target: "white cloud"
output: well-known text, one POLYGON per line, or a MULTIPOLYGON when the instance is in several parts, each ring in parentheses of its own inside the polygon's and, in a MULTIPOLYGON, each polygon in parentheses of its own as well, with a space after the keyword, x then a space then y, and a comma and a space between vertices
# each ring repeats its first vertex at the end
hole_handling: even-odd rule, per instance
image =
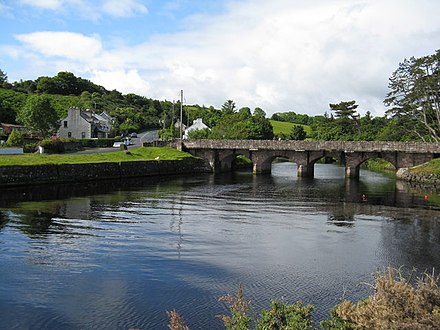
POLYGON ((57 10, 61 8, 66 1, 60 0, 37 0, 39 1, 31 0, 18 0, 23 4, 44 9, 53 10, 57 10))
POLYGON ((121 92, 126 93, 144 94, 148 94, 150 90, 150 84, 142 78, 136 70, 124 70, 112 71, 94 70, 92 73, 91 80, 95 83, 105 85, 107 89, 115 89, 121 92))
POLYGON ((48 31, 46 32, 33 32, 35 33, 17 35, 16 38, 22 42, 30 50, 49 57, 61 57, 76 61, 83 61, 92 60, 102 51, 102 46, 99 38, 85 36, 81 34, 69 32, 52 32, 48 31))
POLYGON ((90 19, 94 21, 102 17, 103 14, 118 17, 129 17, 148 13, 147 7, 138 0, 102 0, 98 1, 76 0, 19 0, 22 4, 46 10, 56 11, 60 12, 63 11, 70 14, 79 14, 81 17, 90 19))
MULTIPOLYGON (((328 110, 328 104, 351 99, 358 101, 360 111, 369 111, 378 116, 384 112, 382 101, 387 91, 388 78, 404 58, 432 54, 440 43, 440 22, 437 17, 440 4, 429 0, 317 0, 312 2, 304 0, 250 0, 234 1, 230 0, 226 12, 215 16, 200 16, 187 18, 183 25, 188 30, 178 33, 151 37, 143 43, 130 47, 117 45, 112 49, 104 49, 98 37, 65 32, 41 32, 17 36, 23 43, 27 52, 35 52, 48 57, 47 62, 51 67, 62 66, 68 70, 68 65, 90 75, 90 79, 110 89, 115 88, 123 92, 133 92, 160 99, 176 100, 180 89, 184 89, 187 102, 218 106, 228 99, 233 99, 238 106, 261 107, 269 114, 280 111, 293 111, 312 114, 321 114, 328 110)), ((131 15, 137 10, 145 13, 146 7, 137 7, 141 2, 118 0, 128 6, 126 11, 113 7, 113 15, 131 15)))
POLYGON ((148 10, 146 6, 139 2, 135 0, 106 0, 103 4, 103 8, 105 12, 111 15, 121 17, 128 17, 133 16, 137 14, 147 14, 148 10))

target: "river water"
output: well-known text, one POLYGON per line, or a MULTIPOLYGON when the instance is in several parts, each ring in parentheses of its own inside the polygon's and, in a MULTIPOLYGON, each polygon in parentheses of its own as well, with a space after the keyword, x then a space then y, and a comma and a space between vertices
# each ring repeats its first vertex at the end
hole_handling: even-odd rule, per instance
POLYGON ((272 174, 257 176, 244 172, 216 176, 204 175, 180 178, 155 178, 97 182, 89 184, 44 186, 31 188, 1 189, 0 203, 0 329, 166 329, 167 320, 166 311, 177 309, 191 329, 223 329, 221 321, 215 316, 227 312, 226 306, 218 300, 220 296, 236 292, 241 283, 255 311, 268 307, 274 297, 290 304, 298 300, 315 305, 314 321, 326 319, 329 309, 343 299, 358 299, 370 294, 371 274, 388 266, 431 271, 440 267, 440 195, 428 189, 410 187, 384 174, 362 171, 360 180, 345 180, 343 168, 333 165, 316 164, 314 179, 297 178, 295 163, 273 164, 272 174))

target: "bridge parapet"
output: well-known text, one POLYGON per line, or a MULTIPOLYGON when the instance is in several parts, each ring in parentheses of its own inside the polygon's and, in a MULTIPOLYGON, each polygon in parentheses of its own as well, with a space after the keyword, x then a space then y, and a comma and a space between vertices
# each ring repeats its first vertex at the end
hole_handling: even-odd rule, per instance
POLYGON ((397 142, 395 141, 378 141, 374 142, 368 141, 305 141, 249 140, 187 140, 182 142, 185 149, 218 149, 241 150, 245 149, 250 150, 288 150, 297 151, 301 150, 318 151, 334 151, 357 152, 404 152, 427 153, 440 154, 440 143, 397 142))

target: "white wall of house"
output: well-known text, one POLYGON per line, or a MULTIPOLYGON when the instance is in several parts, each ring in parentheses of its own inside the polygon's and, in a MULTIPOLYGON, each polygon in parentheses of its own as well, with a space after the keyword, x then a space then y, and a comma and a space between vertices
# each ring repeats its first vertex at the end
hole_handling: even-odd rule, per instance
POLYGON ((58 132, 59 137, 63 138, 67 138, 69 137, 78 139, 85 138, 91 138, 91 124, 81 116, 81 110, 77 108, 68 108, 68 114, 66 118, 62 119, 60 128, 58 132))
POLYGON ((202 119, 200 118, 196 118, 198 119, 194 120, 192 125, 185 129, 185 132, 183 137, 184 139, 188 139, 188 134, 192 131, 198 130, 202 130, 208 128, 209 130, 209 127, 203 123, 202 119))

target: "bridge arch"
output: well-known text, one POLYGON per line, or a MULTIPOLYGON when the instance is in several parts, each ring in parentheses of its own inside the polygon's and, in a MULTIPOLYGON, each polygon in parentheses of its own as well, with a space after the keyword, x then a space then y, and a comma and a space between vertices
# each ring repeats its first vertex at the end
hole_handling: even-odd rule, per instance
POLYGON ((198 157, 206 158, 214 172, 229 171, 233 169, 232 163, 238 153, 246 156, 248 152, 253 164, 254 173, 266 173, 270 172, 273 159, 277 157, 284 157, 298 164, 298 175, 313 177, 314 171, 314 165, 320 158, 328 156, 340 160, 345 166, 346 177, 359 177, 359 166, 367 160, 373 158, 382 158, 394 165, 396 169, 411 167, 431 160, 440 156, 440 143, 427 143, 375 142, 333 141, 283 141, 261 140, 187 140, 178 142, 177 148, 187 151, 198 157))

